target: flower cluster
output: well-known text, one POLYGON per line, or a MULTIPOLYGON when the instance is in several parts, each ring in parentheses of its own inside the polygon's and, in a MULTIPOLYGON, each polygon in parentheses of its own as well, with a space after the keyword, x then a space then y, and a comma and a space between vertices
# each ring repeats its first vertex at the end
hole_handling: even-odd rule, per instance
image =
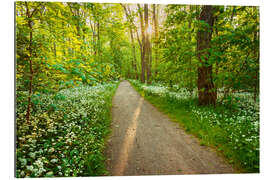
POLYGON ((218 104, 216 108, 212 107, 206 107, 198 106, 197 103, 192 103, 197 97, 197 93, 190 94, 185 88, 178 88, 178 92, 170 91, 168 87, 157 85, 151 86, 139 83, 138 81, 132 80, 130 82, 138 88, 145 94, 165 99, 168 101, 173 101, 179 103, 189 101, 187 109, 192 115, 190 121, 198 127, 200 132, 197 132, 201 138, 209 138, 210 135, 213 140, 214 144, 218 146, 220 150, 229 149, 225 155, 232 161, 236 161, 249 172, 258 172, 259 168, 259 99, 255 102, 251 93, 244 92, 240 93, 234 93, 229 96, 224 98, 224 93, 218 93, 218 104), (210 132, 215 134, 206 134, 210 132))
POLYGON ((33 101, 38 100, 31 113, 30 123, 25 121, 26 108, 24 104, 17 103, 16 116, 17 135, 16 146, 16 177, 37 177, 68 176, 81 176, 102 175, 106 173, 104 165, 104 158, 102 153, 104 146, 104 139, 109 132, 111 99, 117 84, 98 85, 93 87, 83 86, 62 90, 54 95, 41 95, 37 96, 38 99, 33 98, 33 101))

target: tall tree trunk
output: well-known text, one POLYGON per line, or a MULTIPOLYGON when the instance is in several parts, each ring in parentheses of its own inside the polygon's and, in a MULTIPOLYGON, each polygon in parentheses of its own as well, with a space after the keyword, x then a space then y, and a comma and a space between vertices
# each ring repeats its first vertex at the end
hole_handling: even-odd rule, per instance
POLYGON ((135 74, 135 78, 138 79, 137 68, 136 50, 135 45, 134 39, 133 30, 131 26, 131 25, 135 25, 134 24, 133 20, 129 17, 131 13, 130 9, 128 8, 127 10, 127 7, 125 5, 121 4, 121 5, 123 8, 127 19, 130 23, 129 29, 131 41, 132 47, 133 60, 132 61, 132 67, 135 74))
MULTIPOLYGON (((136 50, 134 39, 133 29, 130 27, 130 32, 132 44, 133 56, 133 67, 135 74, 135 78, 138 79, 137 65, 136 50)), ((130 19, 131 24, 135 25, 134 24, 134 23, 132 19, 130 19)), ((131 13, 131 12, 130 8, 128 8, 129 12, 130 15, 131 13)))
POLYGON ((141 11, 141 8, 139 4, 137 4, 139 12, 140 18, 141 29, 142 41, 140 51, 141 49, 141 82, 144 83, 145 83, 145 29, 144 24, 143 15, 141 11))
POLYGON ((92 33, 92 39, 93 47, 92 45, 93 49, 92 48, 94 56, 95 58, 96 56, 96 47, 95 34, 95 30, 94 23, 92 24, 91 20, 90 22, 90 26, 92 33))
POLYGON ((155 57, 154 55, 155 68, 154 66, 155 72, 155 76, 157 76, 158 70, 157 72, 158 60, 158 46, 157 48, 158 42, 157 44, 158 36, 158 19, 159 9, 159 5, 157 4, 153 4, 153 13, 154 29, 155 33, 154 42, 154 51, 155 57))
POLYGON ((145 45, 144 43, 145 49, 145 58, 146 66, 147 80, 147 84, 151 84, 151 57, 150 52, 151 54, 150 45, 149 34, 148 30, 149 26, 148 9, 148 4, 144 4, 144 11, 145 27, 145 45))
POLYGON ((131 31, 132 37, 131 35, 132 42, 133 56, 133 61, 135 76, 135 78, 138 79, 137 64, 136 51, 134 39, 133 35, 133 31, 131 31))
MULTIPOLYGON (((66 46, 62 46, 61 48, 64 56, 66 55, 66 46)), ((64 44, 65 40, 65 34, 63 30, 62 33, 62 43, 60 44, 64 44)), ((60 28, 64 29, 65 27, 64 22, 60 23, 62 24, 62 27, 60 28)))
MULTIPOLYGON (((218 77, 219 63, 220 62, 216 61, 215 66, 215 77, 218 77)), ((218 95, 218 87, 216 84, 215 88, 216 96, 218 95)), ((219 36, 219 33, 217 27, 216 30, 216 36, 219 36)))
POLYGON ((202 7, 202 10, 200 14, 199 21, 203 21, 209 25, 209 28, 206 27, 200 28, 197 34, 197 50, 198 58, 200 62, 201 65, 199 65, 198 70, 198 79, 197 83, 199 95, 199 105, 211 105, 209 104, 215 105, 217 96, 214 86, 213 82, 212 73, 212 65, 208 63, 209 54, 208 50, 210 47, 211 38, 213 29, 214 19, 214 7, 212 6, 207 5, 202 7))
MULTIPOLYGON (((258 94, 259 80, 259 63, 260 65, 259 60, 259 48, 254 47, 254 56, 256 64, 255 74, 254 79, 255 79, 254 84, 254 91, 253 98, 256 103, 257 96, 258 94)), ((258 42, 259 40, 259 32, 254 32, 254 38, 253 40, 255 44, 257 40, 258 42)), ((256 8, 255 6, 254 8, 256 8)))
POLYGON ((54 45, 53 50, 54 48, 54 55, 56 59, 57 56, 57 51, 56 46, 56 42, 53 42, 53 47, 54 45))
POLYGON ((150 84, 152 83, 152 46, 150 42, 149 43, 149 62, 148 67, 149 69, 148 74, 149 72, 148 79, 147 83, 150 84))
POLYGON ((32 54, 32 45, 33 33, 33 29, 32 24, 33 22, 31 18, 33 14, 33 12, 31 16, 30 11, 30 10, 27 2, 25 2, 27 14, 28 22, 28 26, 30 30, 29 35, 29 49, 28 47, 29 53, 29 69, 30 73, 29 78, 29 83, 28 98, 28 102, 26 116, 26 120, 29 124, 30 119, 31 105, 32 88, 32 86, 34 73, 33 71, 32 54))
MULTIPOLYGON (((192 74, 189 75, 189 83, 188 88, 191 98, 192 96, 193 91, 192 80, 192 74)), ((189 66, 188 68, 190 73, 192 72, 192 57, 190 57, 189 60, 189 66)), ((188 23, 188 28, 191 29, 191 20, 193 19, 189 18, 188 23)), ((191 33, 189 33, 188 38, 189 42, 193 41, 192 40, 191 33)), ((190 13, 192 13, 193 7, 194 6, 190 5, 189 8, 190 13)))
MULTIPOLYGON (((90 25, 93 35, 93 47, 94 55, 94 59, 97 60, 98 56, 97 58, 98 54, 98 40, 96 40, 100 38, 98 37, 99 35, 96 31, 97 27, 96 26, 97 22, 96 20, 96 16, 97 16, 95 12, 96 12, 96 8, 94 4, 92 7, 91 5, 91 10, 93 14, 94 18, 93 17, 93 21, 92 23, 90 19, 90 25)), ((99 30, 99 29, 97 30, 98 32, 99 30)))
MULTIPOLYGON (((140 56, 143 57, 143 49, 142 51, 143 47, 142 49, 142 43, 141 43, 138 31, 138 28, 136 28, 136 33, 137 39, 140 49, 140 56)), ((138 78, 139 74, 138 72, 137 75, 137 79, 139 79, 139 76, 138 78)), ((139 67, 138 66, 138 68, 139 68, 139 67)))
POLYGON ((97 26, 97 51, 98 59, 100 60, 101 49, 100 38, 100 24, 98 19, 97 26))

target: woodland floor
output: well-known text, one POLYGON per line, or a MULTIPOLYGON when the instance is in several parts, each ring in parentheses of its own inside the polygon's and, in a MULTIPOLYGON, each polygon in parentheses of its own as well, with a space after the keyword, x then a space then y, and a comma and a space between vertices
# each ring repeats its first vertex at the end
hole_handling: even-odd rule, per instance
POLYGON ((107 159, 106 164, 110 174, 114 176, 129 175, 165 175, 188 174, 210 174, 235 173, 232 167, 223 160, 215 151, 208 147, 200 145, 198 140, 193 136, 187 133, 177 124, 171 121, 167 116, 160 112, 151 104, 142 98, 132 87, 128 81, 123 81, 120 84, 113 99, 112 118, 112 133, 109 138, 106 150, 107 159))

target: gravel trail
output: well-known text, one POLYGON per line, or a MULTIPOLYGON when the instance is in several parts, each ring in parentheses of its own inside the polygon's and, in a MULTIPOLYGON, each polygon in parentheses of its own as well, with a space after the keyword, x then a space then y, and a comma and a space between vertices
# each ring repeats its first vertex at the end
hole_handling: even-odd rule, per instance
POLYGON ((132 87, 128 81, 123 81, 120 84, 113 99, 112 116, 112 133, 108 141, 106 151, 107 160, 106 162, 107 168, 112 176, 135 175, 166 175, 189 174, 209 174, 236 173, 230 165, 229 165, 209 147, 201 146, 195 137, 186 133, 178 124, 171 121, 167 116, 160 112, 152 105, 141 97, 132 87))

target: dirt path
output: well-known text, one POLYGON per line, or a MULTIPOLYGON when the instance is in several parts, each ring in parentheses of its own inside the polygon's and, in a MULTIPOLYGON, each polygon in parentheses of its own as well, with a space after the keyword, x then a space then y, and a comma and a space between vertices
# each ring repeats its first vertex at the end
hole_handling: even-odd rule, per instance
POLYGON ((113 102, 112 114, 113 118, 112 123, 112 134, 107 145, 106 154, 108 159, 107 162, 107 167, 111 175, 166 175, 187 174, 232 173, 235 171, 227 164, 213 151, 211 149, 204 146, 200 146, 197 139, 192 136, 185 133, 183 129, 173 122, 165 115, 160 112, 152 105, 143 99, 131 86, 127 81, 120 82, 120 84, 116 92, 113 102))

